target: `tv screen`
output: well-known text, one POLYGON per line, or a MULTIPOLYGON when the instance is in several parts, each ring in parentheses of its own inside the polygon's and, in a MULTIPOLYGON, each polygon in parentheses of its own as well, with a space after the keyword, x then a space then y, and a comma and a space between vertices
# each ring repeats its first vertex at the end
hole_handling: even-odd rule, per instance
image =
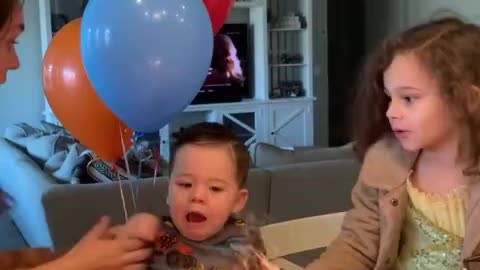
POLYGON ((235 102, 240 101, 244 98, 250 97, 249 85, 248 54, 248 24, 225 24, 214 38, 214 46, 212 59, 208 74, 198 94, 191 104, 226 102, 235 102))

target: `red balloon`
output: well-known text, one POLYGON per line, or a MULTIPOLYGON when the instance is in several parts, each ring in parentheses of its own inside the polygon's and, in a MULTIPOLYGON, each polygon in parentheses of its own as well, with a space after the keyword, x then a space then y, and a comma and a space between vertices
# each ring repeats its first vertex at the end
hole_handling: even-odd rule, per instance
POLYGON ((80 48, 80 29, 81 23, 80 19, 76 19, 64 26, 60 31, 56 33, 48 47, 43 60, 43 84, 46 97, 54 113, 65 128, 71 132, 73 136, 103 159, 114 162, 123 155, 123 145, 128 149, 132 144, 130 138, 133 132, 115 115, 111 112, 96 93, 87 76, 82 63, 80 48))
POLYGON ((212 25, 214 35, 215 34, 217 34, 219 30, 220 30, 229 14, 233 6, 234 2, 234 0, 203 0, 204 3, 208 11, 212 25))

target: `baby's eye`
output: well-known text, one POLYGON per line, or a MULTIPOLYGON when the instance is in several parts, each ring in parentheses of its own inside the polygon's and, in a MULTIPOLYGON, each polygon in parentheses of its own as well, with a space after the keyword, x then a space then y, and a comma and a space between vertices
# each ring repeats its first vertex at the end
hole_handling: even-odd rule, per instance
POLYGON ((185 188, 189 188, 193 185, 191 183, 185 182, 180 182, 176 184, 179 186, 185 188))
POLYGON ((213 185, 210 189, 214 192, 222 192, 224 189, 220 187, 214 186, 213 185))

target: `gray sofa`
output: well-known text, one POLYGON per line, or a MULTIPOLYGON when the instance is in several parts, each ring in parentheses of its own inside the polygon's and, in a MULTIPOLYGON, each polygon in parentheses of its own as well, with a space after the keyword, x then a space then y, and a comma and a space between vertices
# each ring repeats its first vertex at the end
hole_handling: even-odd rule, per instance
MULTIPOLYGON (((71 247, 102 215, 109 215, 115 223, 123 223, 124 214, 118 182, 86 185, 59 184, 41 169, 26 154, 4 140, 0 140, 0 169, 10 172, 0 174, 0 187, 6 190, 15 200, 11 215, 28 244, 33 247, 53 247, 60 249, 71 247)), ((265 144, 258 144, 252 152, 256 167, 250 170, 247 184, 250 194, 246 212, 254 213, 259 223, 262 224, 327 213, 347 210, 350 206, 350 192, 357 178, 359 165, 351 152, 351 146, 323 149, 313 148, 290 150, 284 150, 265 144), (287 157, 273 162, 267 161, 280 156, 287 157), (309 156, 309 159, 299 159, 298 156, 309 156), (287 158, 297 156, 296 160, 287 158)), ((166 197, 167 178, 159 178, 154 185, 153 179, 148 179, 122 183, 129 214, 146 211, 159 215, 167 214, 166 197), (132 194, 136 194, 135 209, 132 194)))

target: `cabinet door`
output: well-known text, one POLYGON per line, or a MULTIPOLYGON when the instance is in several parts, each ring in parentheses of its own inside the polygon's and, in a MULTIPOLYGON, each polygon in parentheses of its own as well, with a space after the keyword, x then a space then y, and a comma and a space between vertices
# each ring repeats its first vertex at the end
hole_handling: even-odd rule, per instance
POLYGON ((269 133, 270 143, 278 146, 287 148, 297 146, 309 146, 313 144, 313 126, 312 107, 311 102, 307 104, 292 104, 270 105, 268 117, 269 127, 269 133))
POLYGON ((231 129, 244 144, 248 147, 255 143, 259 141, 263 141, 263 134, 261 131, 261 127, 259 123, 260 112, 258 108, 250 108, 248 109, 242 109, 220 110, 215 113, 217 117, 216 121, 223 124, 231 129))

